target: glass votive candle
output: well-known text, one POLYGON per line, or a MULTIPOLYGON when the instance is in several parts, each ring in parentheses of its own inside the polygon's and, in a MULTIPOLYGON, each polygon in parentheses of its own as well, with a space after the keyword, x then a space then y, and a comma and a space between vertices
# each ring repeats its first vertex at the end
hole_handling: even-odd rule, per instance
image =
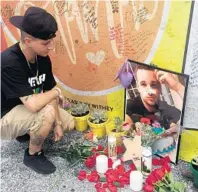
POLYGON ((100 155, 96 157, 96 171, 101 174, 107 173, 106 172, 108 169, 108 157, 104 155, 100 155))
POLYGON ((117 158, 117 150, 116 137, 113 135, 108 135, 108 157, 112 159, 114 162, 117 158))
POLYGON ((138 192, 136 191, 141 191, 143 186, 143 174, 139 171, 131 171, 130 176, 130 187, 133 191, 138 192))

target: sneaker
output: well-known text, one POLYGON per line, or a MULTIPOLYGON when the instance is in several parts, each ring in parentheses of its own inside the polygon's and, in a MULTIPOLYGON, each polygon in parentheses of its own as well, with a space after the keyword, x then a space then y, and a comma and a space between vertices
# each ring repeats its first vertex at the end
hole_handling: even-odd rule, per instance
POLYGON ((21 143, 22 143, 26 142, 30 140, 30 135, 28 134, 24 134, 26 135, 18 136, 16 139, 17 141, 21 143))
POLYGON ((30 155, 29 153, 29 149, 28 147, 25 151, 23 163, 28 167, 29 167, 38 173, 45 174, 50 174, 54 172, 55 172, 56 168, 45 156, 43 150, 34 154, 35 155, 30 155))

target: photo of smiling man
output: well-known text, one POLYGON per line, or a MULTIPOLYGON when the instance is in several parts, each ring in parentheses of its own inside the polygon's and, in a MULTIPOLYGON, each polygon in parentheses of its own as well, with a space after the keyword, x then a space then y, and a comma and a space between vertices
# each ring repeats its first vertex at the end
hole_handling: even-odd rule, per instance
POLYGON ((134 80, 131 85, 132 89, 128 88, 127 91, 128 96, 127 101, 126 109, 127 119, 133 122, 139 121, 141 117, 146 117, 153 121, 158 121, 165 130, 160 139, 156 141, 152 147, 154 153, 163 156, 169 155, 172 161, 175 161, 177 155, 176 150, 180 131, 180 127, 181 113, 183 105, 183 101, 185 90, 185 80, 181 75, 177 75, 173 73, 157 69, 155 67, 143 64, 138 64, 131 62, 131 68, 133 72, 134 80))

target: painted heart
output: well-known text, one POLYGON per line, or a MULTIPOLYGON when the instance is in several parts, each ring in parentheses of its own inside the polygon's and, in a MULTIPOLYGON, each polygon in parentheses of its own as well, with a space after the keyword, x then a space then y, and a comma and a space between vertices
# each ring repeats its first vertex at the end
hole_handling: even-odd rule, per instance
MULTIPOLYGON (((54 70, 54 74, 57 78, 64 86, 72 88, 71 94, 75 94, 77 100, 81 100, 81 95, 87 94, 91 91, 96 91, 96 94, 101 94, 101 91, 106 91, 105 94, 110 93, 118 83, 112 80, 117 72, 117 70, 123 62, 125 58, 130 58, 135 61, 146 63, 150 63, 153 59, 153 55, 157 54, 156 50, 161 46, 161 40, 165 31, 164 23, 169 23, 168 19, 175 16, 167 14, 173 5, 168 1, 142 1, 131 6, 131 1, 125 1, 119 4, 122 8, 122 12, 127 14, 120 14, 115 17, 109 2, 110 1, 100 1, 100 4, 89 1, 83 7, 81 1, 72 1, 69 4, 69 12, 64 12, 67 8, 67 1, 46 1, 46 3, 39 1, 31 1, 31 6, 38 6, 45 9, 53 15, 55 15, 58 22, 59 30, 57 37, 54 41, 56 52, 52 51, 49 55, 53 63, 57 63, 57 67, 54 70), (86 22, 81 13, 87 10, 86 22), (93 11, 89 13, 86 7, 93 7, 93 11), (76 94, 75 90, 81 91, 76 94), (142 10, 145 14, 141 16, 142 10), (100 79, 106 82, 99 82, 100 79), (74 20, 72 14, 75 16, 75 22, 74 20), (96 69, 100 66, 100 71, 96 69), (137 13, 132 16, 131 13, 137 13), (72 20, 72 24, 68 25, 72 20), (88 63, 92 65, 87 66, 88 63)), ((2 17, 6 27, 2 28, 4 37, 3 40, 4 45, 3 49, 14 44, 19 37, 18 29, 14 27, 9 21, 10 14, 7 13, 10 10, 17 15, 24 15, 27 3, 15 3, 14 1, 4 0, 1 4, 2 13, 6 13, 2 17)), ((131 83, 125 79, 131 80, 130 74, 119 77, 121 82, 125 87, 131 83)), ((183 23, 185 29, 188 23, 183 23)), ((177 13, 177 18, 181 14, 177 13)), ((103 104, 106 105, 106 99, 103 104)), ((95 104, 95 101, 89 101, 95 104)), ((181 5, 187 3, 183 2, 181 5)))
POLYGON ((100 66, 100 65, 102 62, 105 56, 105 52, 100 50, 101 51, 99 51, 95 54, 91 52, 86 53, 86 58, 92 63, 98 66, 100 66))

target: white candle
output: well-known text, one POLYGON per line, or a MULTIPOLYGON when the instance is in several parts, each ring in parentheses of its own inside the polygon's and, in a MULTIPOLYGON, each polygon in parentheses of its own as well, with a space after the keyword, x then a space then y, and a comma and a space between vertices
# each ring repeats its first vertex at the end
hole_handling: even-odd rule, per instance
POLYGON ((136 191, 141 191, 143 186, 143 174, 139 171, 131 171, 130 176, 130 187, 132 190, 138 192, 136 191))
POLYGON ((97 172, 102 174, 106 172, 108 169, 108 157, 104 155, 100 155, 96 157, 96 170, 97 172))
POLYGON ((146 177, 151 173, 152 169, 152 148, 150 147, 143 147, 142 154, 142 164, 141 166, 142 174, 146 177))
POLYGON ((112 135, 108 135, 108 154, 109 158, 113 159, 111 160, 116 160, 117 159, 117 155, 116 142, 116 137, 112 135))

